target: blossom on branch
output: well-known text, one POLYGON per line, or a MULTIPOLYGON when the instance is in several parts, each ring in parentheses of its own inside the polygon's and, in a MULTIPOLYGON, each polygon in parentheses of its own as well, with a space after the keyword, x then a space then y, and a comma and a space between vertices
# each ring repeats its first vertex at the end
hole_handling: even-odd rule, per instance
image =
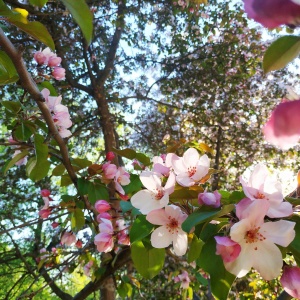
POLYGON ((260 201, 254 201, 246 208, 246 212, 241 215, 245 217, 232 226, 230 232, 230 239, 239 244, 241 248, 241 252, 235 260, 231 262, 224 261, 224 265, 227 270, 238 277, 242 277, 248 273, 252 267, 258 271, 265 280, 270 280, 276 278, 280 273, 283 264, 281 251, 279 249, 275 244, 286 247, 292 242, 295 236, 294 222, 282 220, 275 222, 264 222, 264 218, 270 207, 270 202, 262 198, 260 201))
POLYGON ((220 207, 221 203, 220 202, 221 198, 221 194, 217 191, 215 191, 212 193, 204 191, 203 193, 199 193, 198 197, 198 201, 199 205, 206 205, 211 206, 216 208, 220 207))
POLYGON ((183 155, 183 157, 178 157, 175 153, 172 157, 172 165, 174 170, 176 174, 176 181, 181 185, 187 187, 191 186, 199 182, 208 172, 210 164, 210 161, 207 155, 200 156, 197 150, 193 148, 189 148, 183 155))
POLYGON ((224 262, 228 263, 233 261, 237 258, 241 251, 241 246, 237 243, 232 240, 228 237, 215 236, 216 244, 216 254, 221 256, 224 262))
POLYGON ((142 214, 147 214, 151 211, 165 207, 169 202, 169 195, 174 192, 175 182, 175 174, 171 173, 164 187, 162 185, 161 178, 161 174, 153 172, 147 171, 143 171, 140 176, 140 180, 146 188, 146 190, 141 190, 132 196, 131 201, 132 205, 140 210, 142 214))
POLYGON ((184 271, 173 279, 175 280, 173 281, 177 282, 181 282, 181 284, 180 288, 184 289, 188 289, 189 287, 190 279, 188 275, 187 271, 184 271))
POLYGON ((188 240, 187 233, 182 230, 181 227, 182 224, 187 217, 187 215, 181 211, 179 207, 174 205, 170 205, 162 209, 154 210, 149 213, 146 218, 149 222, 155 225, 161 225, 152 232, 151 237, 151 243, 153 247, 158 248, 164 248, 168 247, 172 242, 174 250, 176 255, 180 256, 185 254, 187 250, 188 240))
POLYGON ((98 252, 105 252, 105 253, 109 252, 113 249, 114 245, 114 241, 113 236, 114 238, 114 233, 113 226, 110 220, 105 219, 101 219, 101 223, 99 225, 99 231, 100 233, 96 235, 94 239, 94 243, 97 247, 98 252))

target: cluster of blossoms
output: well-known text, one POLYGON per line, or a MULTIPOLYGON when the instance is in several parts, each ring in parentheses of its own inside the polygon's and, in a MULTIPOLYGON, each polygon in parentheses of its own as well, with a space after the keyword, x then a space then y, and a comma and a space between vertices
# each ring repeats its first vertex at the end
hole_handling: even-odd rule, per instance
POLYGON ((61 104, 62 98, 61 96, 56 97, 52 96, 50 96, 50 91, 46 88, 44 88, 41 92, 45 100, 45 102, 52 116, 54 122, 61 137, 65 138, 70 136, 73 134, 67 128, 71 127, 72 126, 72 122, 70 119, 70 115, 67 107, 61 104))
POLYGON ((95 204, 95 208, 98 213, 97 218, 99 225, 99 234, 95 235, 94 242, 98 251, 107 253, 113 250, 115 246, 116 240, 119 245, 128 245, 130 244, 128 232, 127 228, 123 219, 119 219, 114 222, 114 225, 112 222, 113 217, 108 212, 111 208, 110 204, 104 200, 98 200, 95 204))
POLYGON ((42 191, 41 189, 40 195, 41 195, 44 202, 44 206, 40 209, 39 214, 39 216, 43 219, 47 219, 51 213, 52 209, 52 207, 50 207, 50 201, 52 201, 54 200, 50 197, 51 193, 49 190, 45 189, 43 189, 42 191))
POLYGON ((248 181, 241 177, 240 181, 243 187, 244 192, 247 198, 242 199, 236 206, 236 215, 239 220, 230 229, 229 237, 215 237, 217 244, 217 254, 222 256, 225 268, 238 277, 242 277, 248 273, 252 267, 258 271, 264 279, 270 280, 279 276, 283 265, 282 255, 279 249, 275 244, 286 247, 292 242, 295 236, 294 222, 283 220, 273 222, 269 221, 265 222, 265 216, 269 219, 286 217, 290 216, 293 212, 291 204, 283 201, 283 197, 281 184, 272 178, 269 174, 265 165, 259 164, 255 168, 248 181))
POLYGON ((64 80, 65 78, 65 69, 61 67, 58 66, 60 65, 62 59, 50 50, 50 48, 47 48, 42 51, 38 51, 34 54, 34 58, 36 62, 40 65, 45 65, 53 69, 51 75, 57 80, 64 80))

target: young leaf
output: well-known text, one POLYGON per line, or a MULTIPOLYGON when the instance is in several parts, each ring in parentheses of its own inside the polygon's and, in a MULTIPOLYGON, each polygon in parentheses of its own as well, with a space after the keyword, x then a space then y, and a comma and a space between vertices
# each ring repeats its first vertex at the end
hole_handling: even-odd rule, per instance
POLYGON ((37 6, 41 8, 46 4, 48 0, 29 0, 29 3, 34 6, 37 6))
POLYGON ((89 44, 91 43, 93 31, 93 16, 85 0, 61 0, 68 10, 69 10, 77 24, 79 25, 85 38, 89 44))
POLYGON ((299 55, 300 51, 300 37, 296 36, 283 36, 278 39, 270 45, 265 54, 263 60, 263 69, 265 73, 267 73, 273 70, 277 70, 282 68, 286 66, 290 62, 299 55))

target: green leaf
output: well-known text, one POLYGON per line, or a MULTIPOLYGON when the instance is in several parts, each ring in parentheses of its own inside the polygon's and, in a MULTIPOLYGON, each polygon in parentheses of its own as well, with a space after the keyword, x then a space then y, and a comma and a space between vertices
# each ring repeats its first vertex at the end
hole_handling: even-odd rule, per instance
POLYGON ((124 190, 126 195, 128 194, 132 194, 137 192, 138 191, 142 189, 142 184, 140 180, 139 175, 134 174, 130 174, 130 183, 128 185, 124 186, 123 187, 124 190))
POLYGON ((154 225, 150 223, 146 220, 146 216, 142 215, 138 216, 132 225, 129 235, 130 237, 130 242, 133 243, 136 241, 142 240, 142 239, 146 237, 151 233, 154 228, 154 225))
POLYGON ((131 203, 132 202, 127 201, 129 202, 125 201, 121 201, 120 203, 120 207, 121 207, 123 213, 125 213, 131 210, 132 208, 133 210, 133 207, 131 203))
POLYGON ((299 55, 300 49, 300 37, 296 36, 283 36, 278 39, 269 46, 264 56, 263 61, 263 69, 265 73, 267 73, 273 70, 277 70, 282 68, 286 66, 290 62, 299 55))
POLYGON ((109 194, 105 186, 101 185, 101 184, 89 182, 88 192, 88 196, 89 200, 92 205, 98 200, 109 200, 109 194))
POLYGON ((214 238, 211 238, 203 247, 200 256, 197 261, 197 263, 202 269, 210 274, 211 291, 214 297, 218 300, 226 300, 232 284, 235 280, 235 276, 227 271, 224 266, 221 256, 215 254, 216 250, 216 244, 214 238))
POLYGON ((62 164, 60 164, 56 166, 52 171, 52 175, 55 176, 59 176, 63 175, 63 174, 65 171, 66 170, 64 165, 62 164))
POLYGON ((17 114, 21 109, 21 105, 20 102, 10 101, 2 101, 1 103, 9 112, 13 114, 17 114))
POLYGON ((165 256, 165 249, 159 249, 150 247, 146 247, 142 241, 135 241, 131 246, 131 254, 134 265, 139 273, 146 279, 151 279, 159 273, 162 269, 164 264, 165 256))
POLYGON ((128 148, 121 150, 113 148, 113 152, 114 152, 119 155, 126 158, 131 159, 131 160, 136 159, 142 163, 143 165, 147 166, 151 164, 150 158, 146 156, 146 155, 142 153, 138 153, 132 149, 128 148))
POLYGON ((296 224, 294 228, 295 230, 295 237, 293 241, 291 242, 287 248, 287 250, 291 252, 293 255, 298 266, 300 266, 300 217, 298 216, 293 216, 292 221, 294 221, 296 224))
POLYGON ((50 166, 50 162, 47 160, 48 156, 48 145, 44 143, 44 137, 38 134, 35 134, 34 140, 36 156, 37 157, 33 158, 27 163, 26 168, 27 173, 30 179, 34 181, 38 181, 42 179, 47 176, 50 166))
POLYGON ((79 25, 85 38, 89 44, 91 43, 93 31, 93 16, 88 5, 87 5, 85 0, 61 0, 68 10, 69 10, 77 24, 79 25))
POLYGON ((2 169, 2 172, 5 174, 9 169, 15 165, 15 163, 29 154, 28 150, 23 150, 23 151, 15 156, 10 160, 8 160, 5 164, 2 169))
POLYGON ((232 204, 228 205, 223 206, 221 210, 217 210, 209 208, 203 207, 201 209, 194 212, 190 215, 189 215, 187 219, 183 222, 182 227, 183 230, 189 233, 193 227, 197 225, 198 224, 212 220, 213 218, 217 218, 230 212, 236 207, 232 204))
POLYGON ((14 25, 34 38, 40 41, 52 49, 55 48, 53 40, 51 36, 48 31, 44 25, 37 21, 30 22, 27 18, 28 12, 24 9, 17 8, 12 11, 1 1, 0 4, 0 16, 5 16, 6 21, 14 25))
POLYGON ((35 124, 29 121, 24 121, 18 126, 14 132, 14 134, 17 139, 21 141, 28 141, 29 138, 34 134, 36 129, 35 124))
POLYGON ((37 6, 41 8, 49 1, 47 0, 29 0, 29 3, 34 6, 37 6))
POLYGON ((61 176, 61 187, 68 186, 72 184, 73 183, 72 180, 68 174, 65 174, 61 176))
POLYGON ((76 232, 83 228, 85 221, 84 214, 82 209, 76 208, 72 214, 71 220, 71 224, 72 230, 76 232))
POLYGON ((75 171, 78 171, 83 169, 91 165, 92 163, 92 162, 86 159, 84 159, 76 158, 72 160, 71 163, 75 171))
POLYGON ((44 89, 45 88, 46 88, 50 91, 50 95, 53 96, 58 96, 58 94, 55 88, 51 83, 47 81, 45 81, 41 82, 39 85, 38 83, 38 87, 40 91, 44 89))
POLYGON ((187 261, 190 263, 196 260, 199 256, 201 252, 202 248, 204 244, 204 242, 200 239, 198 239, 196 235, 194 235, 191 243, 189 248, 187 261))
POLYGON ((117 291, 121 298, 124 299, 127 297, 131 297, 132 291, 132 286, 128 283, 122 282, 118 287, 117 291))
MULTIPOLYGON (((4 51, 0 51, 0 85, 4 85, 9 84, 16 82, 19 78, 18 74, 13 63, 10 58, 4 51)), ((9 102, 11 101, 7 101, 5 102, 9 102)))
POLYGON ((78 183, 78 190, 80 195, 86 195, 88 194, 88 190, 90 182, 87 180, 83 178, 78 178, 77 185, 78 183))

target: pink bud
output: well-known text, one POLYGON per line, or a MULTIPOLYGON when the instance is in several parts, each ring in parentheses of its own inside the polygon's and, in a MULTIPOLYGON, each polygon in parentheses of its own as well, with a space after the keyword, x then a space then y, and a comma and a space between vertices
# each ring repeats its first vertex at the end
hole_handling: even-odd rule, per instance
POLYGON ((103 212, 98 215, 97 216, 97 222, 100 223, 101 221, 101 219, 105 219, 110 220, 112 219, 112 216, 107 212, 103 212))
POLYGON ((51 193, 49 190, 45 189, 43 189, 43 191, 42 189, 40 193, 42 197, 49 197, 51 193))
POLYGON ((283 274, 280 280, 281 283, 285 291, 293 297, 297 299, 300 299, 300 268, 298 267, 291 267, 285 266, 283 270, 283 274))
POLYGON ((205 191, 204 193, 200 193, 198 196, 198 201, 199 205, 206 205, 216 207, 214 208, 220 207, 221 194, 217 191, 215 191, 212 193, 207 192, 205 191))
POLYGON ((111 151, 107 153, 106 156, 106 160, 111 161, 115 158, 115 156, 114 152, 111 152, 111 151))
POLYGON ((104 174, 105 178, 108 179, 113 179, 115 176, 117 172, 117 166, 114 164, 110 164, 112 163, 108 162, 104 164, 103 163, 102 167, 104 174))
POLYGON ((47 62, 47 58, 45 54, 40 51, 38 51, 34 54, 34 58, 36 62, 40 65, 41 65, 47 62))
POLYGON ((80 247, 81 249, 83 244, 81 240, 77 240, 77 241, 75 245, 76 247, 80 249, 80 247))
POLYGON ((64 80, 65 78, 65 69, 60 67, 54 67, 54 70, 52 72, 52 76, 57 80, 64 80))
POLYGON ((51 56, 48 61, 48 66, 51 67, 55 67, 59 66, 61 62, 61 58, 56 56, 51 56))
POLYGON ((51 225, 53 229, 58 227, 60 224, 57 222, 53 222, 51 225))
POLYGON ((125 245, 129 246, 130 244, 130 239, 128 234, 122 231, 121 231, 117 234, 118 242, 119 244, 124 245, 125 245))
POLYGON ((119 197, 122 199, 120 200, 127 201, 129 200, 129 196, 127 195, 119 194, 119 197))
POLYGON ((111 209, 111 207, 109 203, 107 201, 103 200, 98 200, 95 204, 95 209, 96 209, 98 213, 102 213, 107 211, 111 209))
POLYGON ((43 219, 47 219, 51 213, 52 208, 51 210, 51 208, 46 208, 48 209, 41 209, 39 212, 39 216, 43 219))
POLYGON ((233 262, 239 255, 241 251, 241 246, 237 243, 233 241, 228 237, 224 237, 216 236, 214 237, 217 243, 216 246, 216 254, 221 256, 224 262, 233 262))

